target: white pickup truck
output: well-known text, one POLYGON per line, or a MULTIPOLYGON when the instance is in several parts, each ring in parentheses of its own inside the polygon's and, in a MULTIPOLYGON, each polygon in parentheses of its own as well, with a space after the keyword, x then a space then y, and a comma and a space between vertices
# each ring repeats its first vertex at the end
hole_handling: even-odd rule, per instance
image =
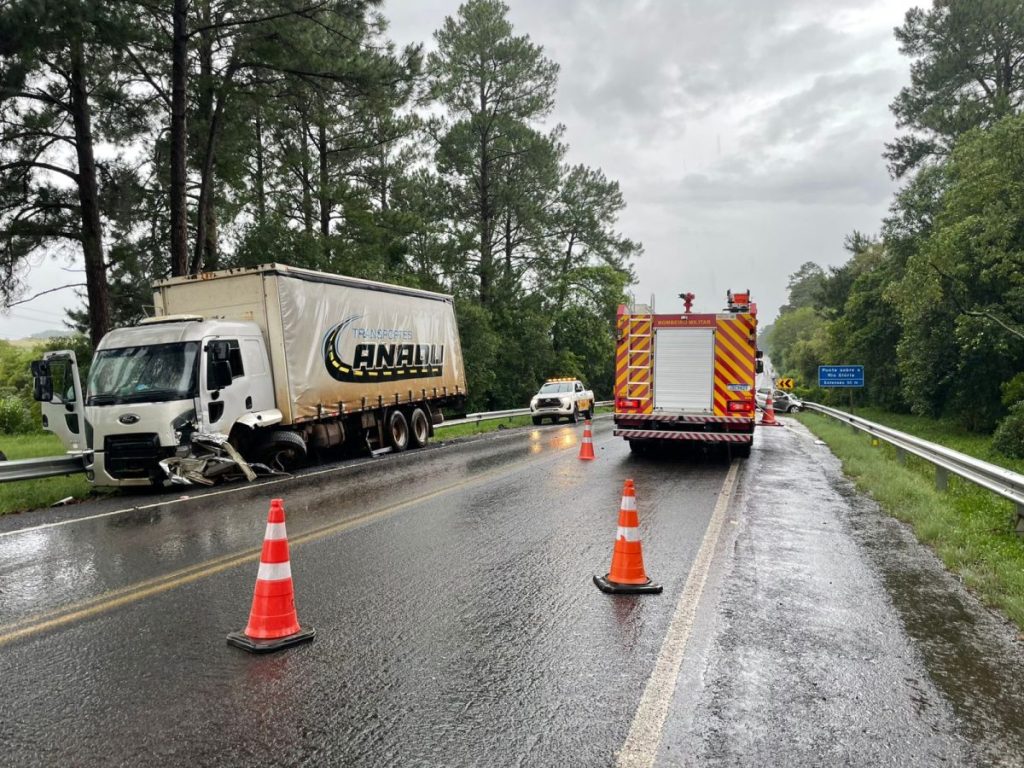
POLYGON ((574 423, 578 422, 581 413, 587 418, 594 418, 594 393, 587 389, 580 380, 569 378, 548 379, 529 403, 533 424, 539 425, 544 418, 550 418, 553 424, 561 418, 565 418, 574 423))

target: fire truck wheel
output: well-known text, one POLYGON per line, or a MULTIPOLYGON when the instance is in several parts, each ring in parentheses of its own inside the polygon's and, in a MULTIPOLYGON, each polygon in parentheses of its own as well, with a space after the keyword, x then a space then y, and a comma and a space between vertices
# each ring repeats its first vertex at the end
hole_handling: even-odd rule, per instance
POLYGON ((751 445, 747 444, 734 447, 733 453, 736 457, 741 458, 749 458, 751 454, 751 445))
POLYGON ((387 436, 390 447, 397 453, 407 449, 410 441, 410 431, 408 421, 402 412, 398 410, 393 410, 388 417, 387 424, 387 436))
POLYGON ((418 407, 413 409, 410 419, 411 437, 411 442, 413 447, 418 448, 425 446, 429 441, 430 429, 429 419, 423 409, 418 407))
POLYGON ((628 443, 629 443, 630 451, 634 454, 640 455, 641 454, 646 453, 646 445, 642 441, 636 440, 629 440, 628 443))

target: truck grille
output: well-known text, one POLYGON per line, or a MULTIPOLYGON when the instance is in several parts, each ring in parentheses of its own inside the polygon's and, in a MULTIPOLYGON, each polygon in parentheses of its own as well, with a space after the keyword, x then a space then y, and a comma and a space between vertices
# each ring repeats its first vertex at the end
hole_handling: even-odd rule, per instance
POLYGON ((539 408, 560 407, 561 405, 561 400, 557 398, 539 398, 537 404, 539 408))
POLYGON ((148 477, 157 467, 161 454, 158 435, 154 433, 141 433, 139 434, 106 436, 104 442, 106 471, 112 476, 119 479, 148 477))

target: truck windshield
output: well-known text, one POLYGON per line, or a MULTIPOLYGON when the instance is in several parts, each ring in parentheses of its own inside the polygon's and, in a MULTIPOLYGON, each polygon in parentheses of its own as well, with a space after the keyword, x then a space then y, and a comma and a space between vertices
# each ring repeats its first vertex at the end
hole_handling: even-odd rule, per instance
POLYGON ((564 393, 573 391, 573 382, 553 382, 549 383, 545 383, 540 389, 538 394, 543 394, 564 393))
POLYGON ((107 405, 129 402, 151 402, 187 399, 197 396, 199 342, 175 343, 108 349, 97 352, 92 363, 87 390, 87 405, 107 405))

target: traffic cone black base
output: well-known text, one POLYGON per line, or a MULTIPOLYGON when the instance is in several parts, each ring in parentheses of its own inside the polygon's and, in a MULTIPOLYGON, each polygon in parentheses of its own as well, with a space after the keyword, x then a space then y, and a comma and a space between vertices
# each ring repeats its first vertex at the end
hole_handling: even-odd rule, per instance
POLYGON ((237 647, 252 653, 266 653, 279 650, 313 640, 316 632, 313 627, 303 627, 299 632, 285 637, 272 639, 257 639, 249 637, 242 632, 233 632, 227 635, 227 644, 237 647))
POLYGON ((595 576, 593 578, 594 583, 601 591, 611 594, 655 594, 663 592, 663 586, 659 584, 653 583, 650 579, 644 584, 623 584, 612 582, 605 576, 595 576))

